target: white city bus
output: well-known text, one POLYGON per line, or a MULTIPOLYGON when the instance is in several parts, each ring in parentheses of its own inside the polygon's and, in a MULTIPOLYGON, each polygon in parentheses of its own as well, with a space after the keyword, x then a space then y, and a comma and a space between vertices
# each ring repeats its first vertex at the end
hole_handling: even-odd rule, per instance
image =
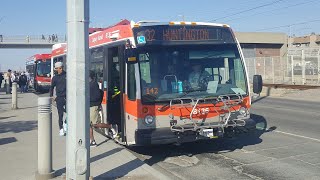
MULTIPOLYGON (((250 116, 251 99, 249 89, 249 83, 245 64, 240 46, 229 26, 223 24, 196 22, 170 22, 166 23, 152 22, 141 22, 135 23, 124 20, 119 23, 89 36, 90 60, 90 69, 94 71, 104 93, 103 108, 104 116, 102 121, 119 125, 119 135, 115 140, 125 145, 142 145, 193 142, 198 140, 223 137, 227 133, 232 133, 235 128, 252 127, 253 121, 250 116), (119 89, 121 93, 116 93, 114 89, 119 89)), ((255 84, 254 89, 255 93, 260 93, 262 84, 261 78, 255 77, 255 84)))

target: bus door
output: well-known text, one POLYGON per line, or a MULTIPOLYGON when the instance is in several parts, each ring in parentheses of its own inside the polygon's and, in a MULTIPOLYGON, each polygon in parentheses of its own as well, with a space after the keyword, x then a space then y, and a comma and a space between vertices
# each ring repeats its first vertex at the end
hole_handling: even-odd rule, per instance
MULTIPOLYGON (((90 49, 90 71, 94 72, 95 76, 95 80, 98 84, 100 89, 104 91, 103 85, 104 75, 104 48, 102 47, 97 47, 99 48, 90 49)), ((102 103, 102 111, 99 111, 100 115, 100 120, 102 123, 106 123, 105 119, 106 115, 106 102, 105 95, 104 96, 102 103)), ((105 130, 103 129, 102 129, 103 131, 105 130)), ((107 93, 103 93, 105 94, 107 93)))
POLYGON ((107 55, 106 64, 105 64, 107 71, 104 77, 107 88, 106 86, 107 100, 106 98, 107 104, 106 110, 107 114, 107 119, 108 123, 113 124, 118 124, 118 132, 120 136, 120 141, 124 142, 126 141, 125 136, 125 129, 124 110, 123 95, 125 87, 125 63, 123 57, 124 47, 121 43, 121 45, 113 47, 106 47, 107 55))

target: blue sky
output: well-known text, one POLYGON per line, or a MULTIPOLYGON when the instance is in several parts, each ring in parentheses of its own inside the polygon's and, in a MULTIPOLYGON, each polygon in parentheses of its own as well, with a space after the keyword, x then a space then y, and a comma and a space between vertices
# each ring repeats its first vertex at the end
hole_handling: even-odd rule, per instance
MULTIPOLYGON (((137 21, 142 20, 158 20, 163 21, 182 20, 184 15, 185 21, 206 21, 226 23, 232 26, 235 31, 252 32, 257 31, 280 32, 289 33, 289 26, 278 28, 277 27, 291 24, 291 34, 304 35, 313 32, 320 33, 320 17, 319 13, 320 5, 320 0, 219 0, 158 0, 154 1, 146 0, 90 0, 90 27, 105 27, 113 24, 117 22, 121 19, 125 19, 137 21)), ((57 34, 66 34, 66 0, 1 0, 0 13, 0 33, 5 36, 26 35, 57 34)), ((37 53, 49 53, 51 49, 0 49, 0 60, 1 70, 6 70, 8 66, 14 69, 24 68, 24 63, 26 58, 37 53)))

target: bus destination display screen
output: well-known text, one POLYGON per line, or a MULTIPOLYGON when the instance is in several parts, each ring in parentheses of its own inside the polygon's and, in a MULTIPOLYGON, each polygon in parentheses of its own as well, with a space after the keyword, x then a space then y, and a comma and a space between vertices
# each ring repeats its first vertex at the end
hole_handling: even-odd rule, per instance
POLYGON ((229 28, 224 27, 210 26, 190 26, 192 25, 184 26, 158 25, 156 26, 146 26, 135 28, 133 29, 135 37, 136 43, 137 45, 156 44, 187 42, 193 42, 197 41, 210 43, 235 43, 234 39, 231 32, 229 28))

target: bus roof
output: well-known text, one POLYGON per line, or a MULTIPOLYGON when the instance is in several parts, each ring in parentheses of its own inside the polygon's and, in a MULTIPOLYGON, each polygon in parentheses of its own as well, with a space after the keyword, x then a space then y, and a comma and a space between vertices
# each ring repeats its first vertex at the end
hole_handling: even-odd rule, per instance
MULTIPOLYGON (((95 30, 98 30, 89 35, 89 48, 97 47, 114 41, 127 39, 133 37, 133 33, 132 29, 133 27, 146 26, 169 25, 190 25, 195 26, 199 25, 206 26, 231 27, 229 25, 225 24, 214 23, 204 22, 173 22, 175 21, 170 22, 166 22, 146 21, 140 21, 136 23, 132 22, 128 20, 124 19, 114 25, 110 26, 106 28, 100 28, 95 30)), ((67 47, 66 43, 61 43, 53 45, 52 52, 52 56, 54 57, 64 55, 66 54, 67 47)))
POLYGON ((166 25, 192 25, 196 26, 198 25, 211 26, 226 27, 230 27, 229 25, 225 24, 216 23, 204 22, 192 22, 176 21, 166 22, 144 21, 140 21, 134 24, 135 27, 144 26, 149 26, 166 25))
POLYGON ((41 60, 46 61, 47 59, 51 59, 51 54, 36 54, 32 56, 28 58, 27 57, 27 61, 34 61, 41 60))
POLYGON ((117 40, 125 39, 128 38, 133 37, 133 34, 130 22, 126 20, 127 21, 124 20, 120 22, 113 26, 111 26, 102 31, 94 33, 89 36, 89 46, 90 48, 98 46, 117 40))

